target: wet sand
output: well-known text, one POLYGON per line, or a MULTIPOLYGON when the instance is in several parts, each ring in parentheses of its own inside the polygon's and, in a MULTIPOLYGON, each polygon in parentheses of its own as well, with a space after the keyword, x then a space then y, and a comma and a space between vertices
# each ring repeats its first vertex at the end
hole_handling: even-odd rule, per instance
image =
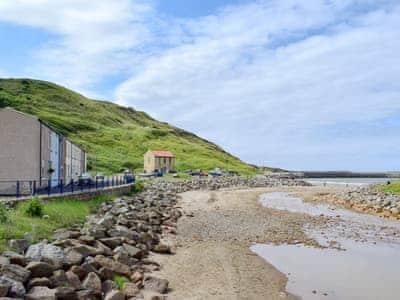
MULTIPOLYGON (((317 232, 325 232, 339 223, 336 216, 316 214, 312 216, 303 212, 287 211, 261 206, 259 196, 266 193, 277 192, 292 192, 297 196, 305 197, 335 191, 341 187, 294 187, 290 188, 263 188, 242 190, 194 191, 182 194, 178 205, 183 208, 184 216, 179 220, 177 235, 165 237, 168 241, 176 246, 176 254, 171 256, 154 255, 154 259, 161 263, 160 277, 169 278, 171 291, 167 299, 300 299, 287 291, 288 273, 276 259, 261 258, 249 249, 256 244, 281 245, 307 245, 320 250, 326 246, 319 236, 310 234, 310 228, 317 232)), ((327 297, 319 290, 319 297, 327 297)), ((312 290, 308 290, 310 294, 315 296, 312 290)), ((342 234, 347 235, 345 227, 342 234)), ((330 291, 330 297, 334 294, 330 291)))

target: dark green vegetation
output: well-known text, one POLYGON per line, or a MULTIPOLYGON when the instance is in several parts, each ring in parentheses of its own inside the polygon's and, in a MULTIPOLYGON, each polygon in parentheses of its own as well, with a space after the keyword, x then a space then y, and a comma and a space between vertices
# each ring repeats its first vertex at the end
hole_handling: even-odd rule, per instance
POLYGON ((88 164, 90 170, 112 173, 118 172, 123 168, 138 170, 143 169, 143 154, 149 149, 165 149, 173 151, 177 157, 176 162, 176 170, 195 169, 212 169, 216 167, 237 171, 243 174, 252 174, 257 172, 257 168, 247 164, 226 152, 216 145, 193 134, 165 123, 157 121, 145 113, 108 102, 91 100, 77 93, 57 85, 48 82, 25 79, 0 79, 0 107, 10 106, 16 109, 36 116, 66 136, 72 141, 82 146, 89 154, 88 164))
MULTIPOLYGON (((25 232, 31 232, 36 240, 44 238, 49 239, 54 231, 59 228, 67 228, 75 224, 79 224, 85 222, 85 217, 91 213, 103 202, 111 200, 111 196, 104 195, 93 198, 88 201, 83 201, 63 199, 46 202, 42 207, 42 211, 43 217, 34 216, 30 216, 27 212, 32 205, 32 201, 37 201, 33 199, 27 202, 20 203, 16 208, 9 211, 5 214, 4 222, 0 223, 0 251, 6 249, 7 245, 7 240, 15 238, 23 238, 25 232)), ((5 209, 0 207, 0 211, 5 209)))
POLYGON ((143 191, 144 189, 144 185, 142 181, 141 180, 137 180, 131 187, 131 193, 133 194, 137 194, 143 191))
POLYGON ((376 186, 375 189, 377 189, 377 190, 391 193, 396 194, 400 194, 400 181, 395 181, 397 182, 391 182, 391 184, 384 184, 376 186))
POLYGON ((41 200, 36 196, 34 196, 27 204, 25 208, 26 209, 25 212, 26 215, 32 217, 42 217, 43 215, 43 204, 41 200))

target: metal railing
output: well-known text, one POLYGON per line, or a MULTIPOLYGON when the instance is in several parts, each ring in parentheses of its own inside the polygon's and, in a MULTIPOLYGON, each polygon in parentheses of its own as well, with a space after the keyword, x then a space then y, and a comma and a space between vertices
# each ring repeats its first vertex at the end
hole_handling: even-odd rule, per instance
POLYGON ((66 180, 60 179, 49 179, 40 181, 36 180, 24 180, 4 181, 0 181, 0 196, 11 197, 16 197, 16 198, 35 195, 49 195, 56 194, 73 193, 87 191, 94 191, 111 187, 119 186, 131 183, 134 181, 132 178, 119 175, 115 176, 107 176, 101 179, 98 178, 94 179, 66 180))

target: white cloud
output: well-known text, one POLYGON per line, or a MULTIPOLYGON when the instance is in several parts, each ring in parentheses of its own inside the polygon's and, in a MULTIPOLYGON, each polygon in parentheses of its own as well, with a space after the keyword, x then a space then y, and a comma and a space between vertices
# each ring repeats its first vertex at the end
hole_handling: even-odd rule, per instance
POLYGON ((396 0, 353 0, 260 0, 238 6, 228 6, 212 15, 194 19, 175 19, 156 11, 153 1, 129 0, 94 0, 85 1, 73 0, 54 1, 47 0, 9 0, 0 2, 0 21, 41 28, 54 34, 55 38, 36 50, 36 62, 28 66, 27 74, 65 84, 81 91, 99 92, 97 85, 107 82, 110 77, 120 81, 125 78, 115 91, 117 102, 144 110, 155 116, 191 130, 215 141, 244 159, 255 163, 292 168, 334 168, 379 169, 400 168, 400 164, 387 159, 399 151, 398 122, 373 134, 380 122, 400 115, 400 16, 400 6, 396 0))
POLYGON ((26 69, 29 74, 64 83, 76 88, 86 88, 103 77, 117 74, 129 66, 126 62, 130 51, 141 46, 151 35, 147 23, 152 21, 153 7, 147 2, 139 0, 134 1, 126 0, 115 0, 111 2, 106 0, 89 0, 85 1, 73 0, 54 1, 50 0, 9 0, 0 2, 0 21, 40 28, 46 30, 54 35, 53 39, 36 51, 36 58, 34 63, 26 69))
MULTIPOLYGON (((350 121, 363 124, 383 119, 400 110, 400 87, 398 80, 400 73, 400 7, 382 2, 380 6, 366 1, 363 7, 355 7, 356 1, 267 1, 223 10, 217 15, 189 21, 183 25, 191 38, 189 42, 165 51, 160 55, 150 57, 143 64, 141 69, 119 87, 116 94, 121 103, 132 105, 213 139, 242 157, 257 163, 270 163, 279 162, 280 166, 305 168, 310 167, 333 168, 340 163, 340 156, 325 164, 322 160, 314 163, 312 158, 323 153, 333 157, 340 147, 348 147, 346 162, 351 165, 348 155, 356 156, 362 147, 366 153, 361 155, 364 164, 369 154, 382 152, 382 146, 375 146, 373 137, 355 136, 342 139, 331 136, 327 147, 323 145, 320 129, 350 121), (289 154, 303 156, 303 160, 291 160, 289 154)), ((399 141, 398 137, 391 136, 382 141, 383 147, 398 147, 399 141)), ((370 168, 379 168, 380 161, 370 162, 370 168)), ((352 166, 356 168, 365 168, 361 162, 352 166)))

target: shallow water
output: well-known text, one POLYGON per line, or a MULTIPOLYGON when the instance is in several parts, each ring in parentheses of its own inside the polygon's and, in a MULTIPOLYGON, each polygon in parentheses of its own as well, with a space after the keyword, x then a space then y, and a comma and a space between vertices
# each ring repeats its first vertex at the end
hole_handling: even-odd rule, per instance
POLYGON ((400 222, 387 220, 374 216, 362 214, 325 204, 315 205, 303 201, 286 193, 272 193, 261 196, 260 200, 262 204, 271 208, 303 213, 315 216, 323 215, 334 217, 323 229, 307 226, 304 231, 322 244, 328 245, 333 240, 339 243, 343 250, 331 249, 322 249, 300 245, 254 245, 251 249, 288 276, 287 291, 300 296, 304 299, 325 299, 330 300, 363 299, 367 300, 378 299, 400 299, 400 285, 398 281, 400 277, 400 222))
POLYGON ((399 179, 387 178, 311 178, 303 179, 306 181, 314 185, 338 185, 359 186, 365 186, 373 184, 378 184, 385 183, 388 181, 398 180, 399 179))

